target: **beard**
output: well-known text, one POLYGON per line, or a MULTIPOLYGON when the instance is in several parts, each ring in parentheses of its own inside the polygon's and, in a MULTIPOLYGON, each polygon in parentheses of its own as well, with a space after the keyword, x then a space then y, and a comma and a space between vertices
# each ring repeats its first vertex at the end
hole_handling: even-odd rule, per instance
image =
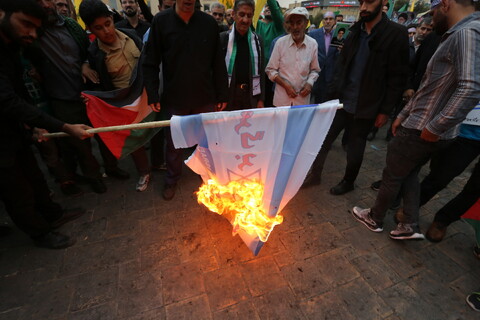
POLYGON ((18 35, 10 21, 10 14, 6 14, 4 18, 0 23, 0 32, 8 39, 17 45, 19 45, 24 46, 33 42, 34 38, 32 37, 26 36, 22 37, 18 35))
POLYGON ((438 13, 437 11, 436 16, 433 20, 433 26, 434 30, 437 34, 441 36, 442 35, 446 32, 447 32, 449 28, 447 22, 446 16, 439 12, 438 13))
POLYGON ((124 12, 128 17, 133 17, 137 15, 137 11, 136 11, 131 8, 127 8, 124 12))
POLYGON ((371 12, 367 11, 361 11, 360 14, 360 21, 363 22, 368 22, 373 21, 380 13, 381 15, 383 4, 382 6, 382 2, 380 2, 378 6, 372 11, 371 12), (366 15, 363 15, 362 17, 362 13, 366 13, 366 15))

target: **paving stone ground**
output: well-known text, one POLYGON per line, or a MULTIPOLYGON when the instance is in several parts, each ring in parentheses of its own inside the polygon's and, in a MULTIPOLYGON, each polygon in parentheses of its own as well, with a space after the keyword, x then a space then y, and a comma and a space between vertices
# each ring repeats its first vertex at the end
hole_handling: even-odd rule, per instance
MULTIPOLYGON (((62 227, 61 231, 76 237, 77 245, 64 250, 47 250, 34 247, 30 239, 15 228, 13 234, 0 239, 0 319, 86 319, 387 319, 479 319, 478 315, 465 304, 465 295, 480 287, 479 260, 472 255, 473 233, 467 224, 459 221, 449 228, 446 239, 436 245, 427 241, 399 242, 388 239, 388 231, 394 227, 391 213, 387 216, 384 233, 372 233, 352 218, 350 211, 354 205, 371 206, 377 194, 369 185, 380 177, 384 163, 386 146, 382 130, 376 140, 368 143, 364 163, 354 191, 343 196, 331 196, 327 190, 341 179, 345 165, 345 154, 337 141, 329 156, 321 185, 299 192, 283 211, 284 223, 277 226, 258 256, 254 257, 238 236, 232 237, 229 221, 197 204, 194 194, 200 183, 199 179, 186 168, 175 199, 166 203, 161 196, 163 173, 154 172, 154 181, 145 193, 134 192, 136 176, 130 157, 122 161, 121 166, 129 170, 133 178, 121 182, 105 178, 109 191, 101 195, 89 192, 79 198, 70 199, 62 197, 54 181, 49 181, 58 201, 67 207, 84 206, 88 211, 84 217, 62 227)), ((421 209, 421 228, 426 231, 435 212, 459 192, 469 176, 471 167, 421 209)), ((1 208, 0 221, 9 221, 1 208)))

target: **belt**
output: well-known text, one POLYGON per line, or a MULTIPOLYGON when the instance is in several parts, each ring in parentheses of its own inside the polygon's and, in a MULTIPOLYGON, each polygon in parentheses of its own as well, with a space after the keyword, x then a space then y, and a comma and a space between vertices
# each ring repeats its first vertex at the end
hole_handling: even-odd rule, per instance
POLYGON ((246 83, 241 83, 243 84, 236 84, 236 88, 243 90, 245 90, 250 86, 246 83))

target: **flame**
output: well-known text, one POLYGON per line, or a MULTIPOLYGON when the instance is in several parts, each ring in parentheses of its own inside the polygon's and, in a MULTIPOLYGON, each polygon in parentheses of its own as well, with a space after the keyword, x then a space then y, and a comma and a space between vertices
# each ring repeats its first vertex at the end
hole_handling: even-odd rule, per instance
POLYGON ((237 234, 240 229, 251 235, 256 235, 261 241, 266 242, 270 233, 275 226, 283 222, 283 216, 278 215, 274 217, 269 217, 266 213, 263 207, 262 202, 264 187, 261 183, 254 181, 232 181, 226 185, 221 185, 211 178, 207 183, 202 185, 197 193, 198 202, 205 205, 211 211, 225 216, 230 217, 233 227, 233 235, 237 234))

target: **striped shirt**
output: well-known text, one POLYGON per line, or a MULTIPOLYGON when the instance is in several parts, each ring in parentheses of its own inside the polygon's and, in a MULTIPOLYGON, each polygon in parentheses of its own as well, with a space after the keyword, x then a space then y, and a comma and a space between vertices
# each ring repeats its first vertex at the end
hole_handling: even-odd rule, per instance
POLYGON ((397 117, 402 120, 402 126, 406 128, 421 130, 425 128, 432 133, 439 136, 441 140, 454 139, 459 134, 459 125, 470 111, 477 105, 480 98, 480 12, 474 12, 449 29, 442 37, 442 41, 436 52, 431 59, 428 65, 420 87, 415 95, 397 117))

